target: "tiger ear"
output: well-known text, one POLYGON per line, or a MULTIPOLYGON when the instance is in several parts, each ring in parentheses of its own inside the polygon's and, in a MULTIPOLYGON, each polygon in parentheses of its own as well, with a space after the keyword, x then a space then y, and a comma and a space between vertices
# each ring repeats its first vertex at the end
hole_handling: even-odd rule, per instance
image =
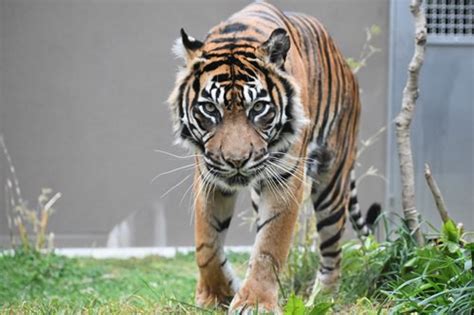
POLYGON ((290 47, 290 40, 286 30, 280 28, 276 28, 272 33, 267 41, 262 44, 261 49, 263 53, 268 59, 268 61, 274 64, 278 67, 281 68, 283 65, 290 47))
POLYGON ((178 40, 173 49, 176 55, 183 58, 187 61, 193 60, 197 55, 204 43, 192 37, 187 35, 183 28, 180 30, 181 36, 181 41, 178 40))

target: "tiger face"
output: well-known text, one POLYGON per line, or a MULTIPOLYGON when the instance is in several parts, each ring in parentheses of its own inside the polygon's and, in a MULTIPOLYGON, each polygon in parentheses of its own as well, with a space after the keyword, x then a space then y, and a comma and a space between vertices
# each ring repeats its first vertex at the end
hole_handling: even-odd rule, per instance
POLYGON ((178 75, 176 87, 169 100, 173 114, 175 131, 179 142, 192 147, 202 155, 201 164, 207 172, 206 179, 226 190, 235 190, 271 175, 265 171, 268 163, 274 163, 279 157, 278 153, 287 150, 304 125, 305 120, 298 94, 298 87, 284 69, 284 62, 290 46, 288 35, 283 29, 276 29, 262 45, 223 45, 209 40, 204 43, 195 40, 182 31, 182 53, 185 57, 186 65, 178 75))

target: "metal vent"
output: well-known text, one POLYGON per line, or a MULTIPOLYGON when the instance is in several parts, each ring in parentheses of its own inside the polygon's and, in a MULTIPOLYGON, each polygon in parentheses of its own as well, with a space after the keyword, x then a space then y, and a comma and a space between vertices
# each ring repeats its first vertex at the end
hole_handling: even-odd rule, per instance
POLYGON ((427 30, 430 37, 459 37, 464 38, 474 36, 474 0, 426 0, 426 6, 427 30))

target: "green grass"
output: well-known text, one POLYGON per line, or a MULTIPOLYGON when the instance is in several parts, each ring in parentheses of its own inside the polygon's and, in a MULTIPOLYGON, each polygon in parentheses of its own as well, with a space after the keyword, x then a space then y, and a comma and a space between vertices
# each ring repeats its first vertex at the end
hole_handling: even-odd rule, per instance
MULTIPOLYGON (((179 255, 172 259, 151 256, 143 259, 110 259, 100 260, 89 258, 69 258, 53 254, 41 255, 36 252, 18 252, 14 255, 0 256, 0 313, 53 314, 91 313, 95 314, 166 313, 188 313, 197 314, 224 313, 223 310, 213 309, 204 310, 194 306, 194 288, 196 283, 197 271, 193 254, 179 255)), ((237 274, 242 278, 246 270, 248 255, 231 253, 229 257, 237 274)), ((340 305, 336 310, 347 309, 373 310, 374 315, 376 308, 368 299, 354 299, 350 305, 340 305)), ((334 302, 323 300, 316 307, 333 307, 334 302)), ((302 303, 301 297, 294 297, 294 303, 302 303)), ((285 290, 291 289, 285 282, 285 290)))
MULTIPOLYGON (((437 239, 429 242, 425 247, 418 248, 405 228, 401 227, 387 241, 379 242, 370 237, 363 242, 357 240, 346 242, 343 247, 342 278, 338 293, 334 295, 320 295, 312 307, 305 307, 304 303, 309 295, 312 281, 317 265, 317 256, 305 246, 291 251, 287 267, 281 275, 281 303, 284 307, 285 313, 298 315, 334 313, 351 314, 404 314, 408 313, 427 314, 472 314, 474 310, 474 285, 472 265, 473 244, 467 243, 453 223, 447 222, 439 234, 437 239)), ((156 257, 121 260, 113 259, 99 260, 88 258, 68 258, 52 254, 41 255, 34 251, 17 250, 15 255, 0 255, 0 313, 51 314, 119 314, 142 313, 205 314, 224 313, 223 310, 200 309, 194 305, 194 288, 196 283, 197 271, 193 254, 179 255, 172 259, 156 257)), ((242 278, 246 270, 248 254, 230 254, 229 257, 238 275, 242 278)))
MULTIPOLYGON (((87 258, 68 258, 54 254, 42 255, 35 253, 20 253, 13 256, 0 256, 0 309, 5 313, 74 313, 81 312, 106 313, 143 313, 173 311, 195 313, 200 311, 193 306, 194 289, 197 272, 193 255, 178 255, 172 259, 156 257, 123 260, 113 259, 99 260, 87 258)), ((237 268, 241 273, 246 260, 246 255, 231 254, 231 258, 237 268)))

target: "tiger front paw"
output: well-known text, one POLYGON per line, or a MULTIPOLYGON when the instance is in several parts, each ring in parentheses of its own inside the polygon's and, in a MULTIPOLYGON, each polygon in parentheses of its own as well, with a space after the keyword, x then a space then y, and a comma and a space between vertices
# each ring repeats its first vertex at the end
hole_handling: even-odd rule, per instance
POLYGON ((254 311, 258 311, 259 314, 269 312, 276 314, 282 314, 281 310, 278 305, 278 290, 276 285, 272 283, 264 283, 253 280, 247 280, 235 296, 232 301, 229 308, 229 314, 253 314, 254 311))
POLYGON ((212 287, 201 282, 200 281, 196 287, 195 301, 198 306, 203 307, 223 307, 228 305, 232 299, 235 293, 232 288, 228 285, 223 285, 215 287, 212 287))

